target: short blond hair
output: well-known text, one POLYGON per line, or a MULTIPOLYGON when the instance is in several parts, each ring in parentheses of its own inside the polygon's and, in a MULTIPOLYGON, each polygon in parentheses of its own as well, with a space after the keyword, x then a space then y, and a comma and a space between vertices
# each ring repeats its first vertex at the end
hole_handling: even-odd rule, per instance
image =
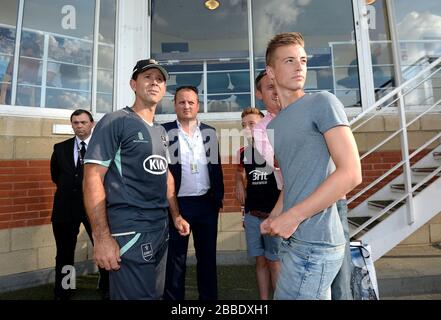
POLYGON ((266 65, 272 65, 274 56, 275 50, 280 47, 290 45, 299 45, 304 48, 305 44, 303 36, 298 32, 288 32, 282 33, 276 35, 269 41, 266 52, 266 65))
POLYGON ((252 107, 248 107, 244 109, 241 115, 242 120, 245 116, 253 114, 258 115, 263 118, 264 116, 264 115, 258 108, 252 107))

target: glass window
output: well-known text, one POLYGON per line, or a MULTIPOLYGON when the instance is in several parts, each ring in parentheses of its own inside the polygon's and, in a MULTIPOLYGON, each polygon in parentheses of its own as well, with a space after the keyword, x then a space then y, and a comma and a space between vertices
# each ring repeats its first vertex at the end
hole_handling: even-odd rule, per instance
POLYGON ((306 51, 308 55, 308 73, 305 87, 306 91, 312 91, 327 90, 336 94, 345 106, 360 106, 359 84, 358 77, 358 66, 356 58, 356 45, 354 39, 354 30, 353 11, 351 1, 341 0, 328 1, 324 0, 279 0, 275 6, 274 2, 263 0, 255 0, 252 2, 255 63, 256 74, 264 67, 266 46, 269 40, 276 34, 282 32, 296 31, 301 32, 305 39, 306 51))
POLYGON ((98 62, 97 85, 97 99, 96 104, 97 108, 97 112, 105 113, 113 110, 113 80, 114 76, 113 69, 114 71, 115 39, 116 5, 116 0, 100 0, 100 7, 99 37, 98 52, 98 62))
POLYGON ((95 1, 83 0, 24 0, 23 17, 18 65, 14 67, 14 54, 18 0, 14 1, 0 0, 1 7, 0 18, 0 103, 13 104, 21 106, 46 107, 52 108, 71 109, 80 108, 91 109, 92 70, 93 54, 98 54, 97 77, 97 112, 110 112, 113 108, 114 49, 115 41, 116 0, 100 0, 98 52, 94 53, 94 37, 95 1), (17 82, 12 84, 13 68, 17 68, 17 82), (16 88, 15 103, 12 99, 12 88, 16 88))
POLYGON ((18 0, 13 1, 7 0, 0 0, 0 8, 1 6, 0 15, 0 104, 10 104, 11 96, 11 87, 13 70, 14 64, 13 65, 16 33, 16 21, 18 6, 18 0))
POLYGON ((377 0, 368 5, 367 4, 368 25, 371 55, 371 59, 373 75, 375 98, 377 100, 389 92, 395 87, 394 74, 394 67, 392 55, 392 44, 390 34, 387 12, 386 0, 377 0))
POLYGON ((90 109, 91 101, 91 73, 93 49, 93 34, 95 2, 86 0, 65 1, 38 0, 27 1, 24 6, 23 27, 20 51, 19 76, 17 86, 17 96, 16 105, 72 109, 79 108, 90 109), (29 45, 33 49, 28 49, 29 45))
POLYGON ((401 60, 401 64, 403 68, 403 76, 407 79, 406 70, 416 64, 420 64, 422 60, 432 55, 441 55, 441 6, 439 1, 435 0, 422 0, 417 2, 408 0, 402 0, 398 1, 394 1, 395 15, 396 23, 400 46, 401 60))
POLYGON ((152 27, 151 46, 152 56, 158 60, 169 64, 171 78, 168 82, 168 94, 164 99, 157 113, 173 113, 172 96, 176 87, 180 85, 196 85, 202 95, 200 101, 208 101, 206 106, 201 105, 201 111, 218 112, 239 111, 250 104, 248 31, 247 26, 247 0, 220 1, 220 6, 215 10, 211 11, 204 7, 204 1, 168 0, 156 1, 152 0, 152 27))
MULTIPOLYGON (((401 73, 404 80, 410 79, 431 62, 436 57, 441 56, 441 6, 439 0, 423 0, 417 1, 402 0, 393 2, 395 10, 394 15, 396 22, 400 52, 401 73)), ((407 105, 416 105, 431 104, 441 98, 438 86, 434 80, 424 82, 413 92, 405 97, 407 105)))

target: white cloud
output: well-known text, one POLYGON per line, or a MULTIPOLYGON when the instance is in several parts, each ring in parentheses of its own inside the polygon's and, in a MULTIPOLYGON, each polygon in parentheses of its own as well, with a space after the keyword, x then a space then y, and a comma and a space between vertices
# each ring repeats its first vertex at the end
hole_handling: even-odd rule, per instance
MULTIPOLYGON (((294 25, 297 21, 300 12, 299 7, 309 4, 310 0, 279 0, 275 6, 273 2, 267 2, 255 7, 257 7, 253 19, 253 25, 256 32, 256 45, 260 54, 266 48, 267 42, 276 34, 282 31, 282 28, 288 24, 294 25)), ((294 30, 283 30, 284 31, 296 31, 294 30)))
POLYGON ((420 12, 412 11, 403 18, 403 20, 398 23, 398 32, 400 41, 407 40, 439 40, 435 42, 402 42, 401 47, 401 57, 404 63, 412 63, 421 57, 426 55, 441 54, 441 16, 432 14, 431 12, 420 12))

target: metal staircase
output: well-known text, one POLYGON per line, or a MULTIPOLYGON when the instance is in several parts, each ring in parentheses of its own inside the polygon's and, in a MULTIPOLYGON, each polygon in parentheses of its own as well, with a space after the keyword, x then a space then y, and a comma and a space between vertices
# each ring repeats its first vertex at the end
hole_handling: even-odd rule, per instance
POLYGON ((419 72, 414 72, 414 76, 381 98, 372 106, 350 121, 354 134, 361 131, 378 117, 386 117, 398 119, 399 128, 384 139, 361 155, 362 165, 378 152, 388 150, 388 145, 398 138, 401 151, 401 161, 391 165, 390 169, 348 198, 349 207, 355 207, 349 211, 348 216, 351 238, 361 240, 371 246, 374 262, 426 223, 437 214, 441 212, 441 179, 438 179, 441 171, 441 132, 437 132, 424 143, 413 150, 409 150, 408 133, 408 128, 423 117, 428 117, 432 114, 441 112, 441 57, 426 57, 427 63, 419 66, 419 72))

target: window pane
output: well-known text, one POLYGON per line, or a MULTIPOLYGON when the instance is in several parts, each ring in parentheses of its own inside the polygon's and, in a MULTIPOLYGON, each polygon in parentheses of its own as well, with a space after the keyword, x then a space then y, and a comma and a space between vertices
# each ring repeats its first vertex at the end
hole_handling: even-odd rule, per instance
MULTIPOLYGON (((441 6, 439 0, 421 0, 416 2, 407 0, 402 0, 398 1, 394 1, 395 15, 400 48, 401 71, 403 79, 407 80, 413 77, 426 66, 436 57, 441 56, 441 6)), ((441 99, 441 94, 436 80, 425 82, 412 92, 405 97, 407 105, 417 105, 432 104, 441 99)))
POLYGON ((90 109, 91 72, 93 51, 93 34, 95 1, 85 0, 61 0, 56 2, 49 0, 26 0, 24 8, 23 29, 20 50, 20 58, 16 105, 73 109, 80 107, 90 109))
POLYGON ((356 47, 354 39, 354 26, 352 5, 351 1, 343 0, 335 0, 331 1, 325 0, 279 0, 276 5, 265 0, 253 0, 253 26, 256 75, 264 66, 265 54, 267 43, 276 33, 296 31, 301 32, 305 39, 306 51, 308 55, 308 72, 305 87, 306 91, 312 92, 322 90, 327 90, 337 95, 345 106, 360 106, 358 77, 352 79, 349 73, 355 69, 358 75, 358 65, 355 59, 355 64, 351 65, 351 61, 356 57, 356 47), (337 82, 348 77, 347 81, 337 82))
POLYGON ((14 51, 15 45, 17 12, 18 8, 18 0, 13 1, 7 0, 0 0, 0 77, 0 104, 11 104, 11 86, 13 70, 14 51))
POLYGON ((163 99, 158 105, 156 112, 158 114, 175 114, 173 100, 175 92, 178 87, 190 85, 196 87, 200 93, 199 96, 200 107, 199 112, 203 112, 203 104, 204 98, 202 94, 204 85, 203 74, 203 61, 194 61, 170 63, 166 66, 168 73, 169 71, 170 78, 167 82, 167 90, 163 99))
MULTIPOLYGON (((220 6, 215 10, 209 11, 204 5, 204 1, 168 0, 152 0, 152 56, 163 63, 173 61, 174 66, 171 79, 167 83, 169 92, 174 92, 176 86, 197 84, 202 96, 201 103, 206 97, 208 104, 205 109, 210 112, 221 112, 238 111, 243 107, 249 105, 250 98, 249 77, 249 66, 248 59, 249 55, 247 21, 247 0, 220 1, 220 6), (191 70, 190 65, 199 65, 198 70, 191 70), (203 92, 204 84, 206 80, 207 92, 203 92), (205 65, 208 73, 204 74, 203 65, 205 65), (236 77, 231 75, 238 73, 236 77)), ((170 96, 166 96, 157 112, 168 113, 174 112, 170 96)), ((202 103, 199 109, 204 110, 202 103)))
POLYGON ((114 61, 114 56, 115 52, 114 48, 115 42, 116 3, 116 0, 100 0, 100 7, 99 37, 98 54, 97 95, 96 107, 98 112, 105 113, 113 110, 113 93, 114 61))
POLYGON ((395 16, 401 52, 401 63, 404 68, 413 65, 420 59, 429 55, 441 55, 441 6, 439 0, 423 0, 417 1, 401 0, 399 1, 394 1, 395 12, 395 16))

